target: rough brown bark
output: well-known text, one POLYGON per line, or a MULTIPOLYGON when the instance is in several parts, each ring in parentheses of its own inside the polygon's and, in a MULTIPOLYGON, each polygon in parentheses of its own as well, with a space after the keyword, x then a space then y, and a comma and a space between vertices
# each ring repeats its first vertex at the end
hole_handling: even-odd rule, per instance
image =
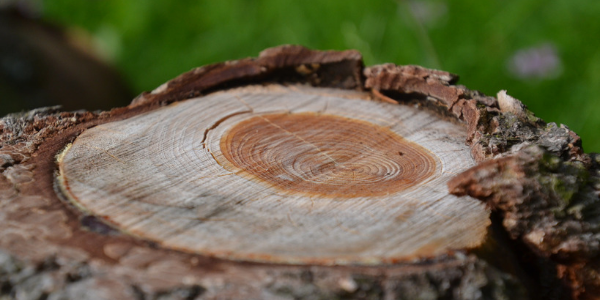
POLYGON ((455 85, 458 77, 449 73, 412 66, 383 65, 364 68, 359 52, 312 51, 299 46, 283 46, 263 51, 259 57, 201 67, 180 76, 151 92, 142 94, 127 107, 99 113, 73 113, 42 109, 3 118, 0 123, 0 292, 24 299, 79 299, 85 294, 88 299, 405 299, 596 299, 600 282, 598 278, 598 169, 600 158, 582 153, 580 138, 566 127, 544 122, 523 107, 519 101, 501 93, 498 99, 455 85), (173 102, 251 83, 305 83, 315 86, 368 91, 387 101, 413 104, 439 113, 440 117, 466 124, 472 154, 480 165, 459 175, 449 183, 450 191, 458 195, 470 195, 485 201, 494 209, 489 242, 477 249, 451 251, 444 255, 407 262, 374 266, 284 265, 230 261, 166 249, 156 244, 126 235, 96 217, 84 213, 62 199, 55 190, 55 155, 85 130, 100 124, 121 120, 153 110, 173 102))

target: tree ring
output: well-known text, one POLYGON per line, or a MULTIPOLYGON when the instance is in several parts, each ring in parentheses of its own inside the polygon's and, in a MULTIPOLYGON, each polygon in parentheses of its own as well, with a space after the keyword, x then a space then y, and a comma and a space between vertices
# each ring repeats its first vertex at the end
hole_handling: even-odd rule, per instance
POLYGON ((387 128, 363 121, 331 115, 306 112, 295 114, 273 114, 256 116, 238 123, 221 138, 221 150, 228 162, 252 176, 283 190, 328 197, 340 197, 345 198, 389 195, 414 186, 431 176, 435 171, 437 162, 429 151, 422 147, 401 137, 387 128))

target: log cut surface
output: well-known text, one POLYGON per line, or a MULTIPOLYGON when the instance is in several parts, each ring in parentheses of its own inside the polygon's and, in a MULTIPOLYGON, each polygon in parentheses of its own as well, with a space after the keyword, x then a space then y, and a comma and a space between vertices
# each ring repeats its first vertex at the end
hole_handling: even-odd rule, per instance
POLYGON ((365 92, 298 86, 267 85, 237 88, 178 103, 125 120, 101 125, 85 131, 59 155, 59 184, 64 195, 87 212, 107 221, 125 232, 155 242, 163 247, 228 259, 286 263, 347 264, 375 264, 438 256, 454 249, 467 249, 480 245, 484 239, 489 222, 489 212, 482 203, 471 198, 451 196, 445 186, 449 179, 476 164, 465 141, 467 137, 465 127, 431 112, 410 106, 382 102, 365 92))

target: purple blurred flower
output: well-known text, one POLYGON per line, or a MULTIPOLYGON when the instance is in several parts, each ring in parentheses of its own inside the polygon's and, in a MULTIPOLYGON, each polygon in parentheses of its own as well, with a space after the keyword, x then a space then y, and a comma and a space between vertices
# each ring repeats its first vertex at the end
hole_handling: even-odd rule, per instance
POLYGON ((510 73, 514 76, 521 79, 549 79, 558 77, 562 70, 562 64, 560 59, 557 54, 555 47, 551 44, 544 44, 536 47, 527 48, 516 51, 508 61, 507 63, 507 67, 510 73))
POLYGON ((408 6, 411 13, 418 23, 429 26, 437 22, 437 21, 447 13, 447 5, 442 2, 436 2, 416 0, 408 0, 408 6))

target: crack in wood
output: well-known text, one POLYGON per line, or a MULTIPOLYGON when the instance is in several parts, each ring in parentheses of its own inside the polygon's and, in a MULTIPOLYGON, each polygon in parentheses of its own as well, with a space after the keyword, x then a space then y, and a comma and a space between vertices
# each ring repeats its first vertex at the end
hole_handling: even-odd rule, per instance
POLYGON ((214 129, 227 120, 233 117, 244 114, 253 112, 253 110, 248 110, 246 111, 242 111, 234 113, 229 114, 221 118, 214 122, 211 126, 206 129, 205 129, 201 143, 205 149, 209 149, 208 148, 205 143, 209 132, 214 129))

